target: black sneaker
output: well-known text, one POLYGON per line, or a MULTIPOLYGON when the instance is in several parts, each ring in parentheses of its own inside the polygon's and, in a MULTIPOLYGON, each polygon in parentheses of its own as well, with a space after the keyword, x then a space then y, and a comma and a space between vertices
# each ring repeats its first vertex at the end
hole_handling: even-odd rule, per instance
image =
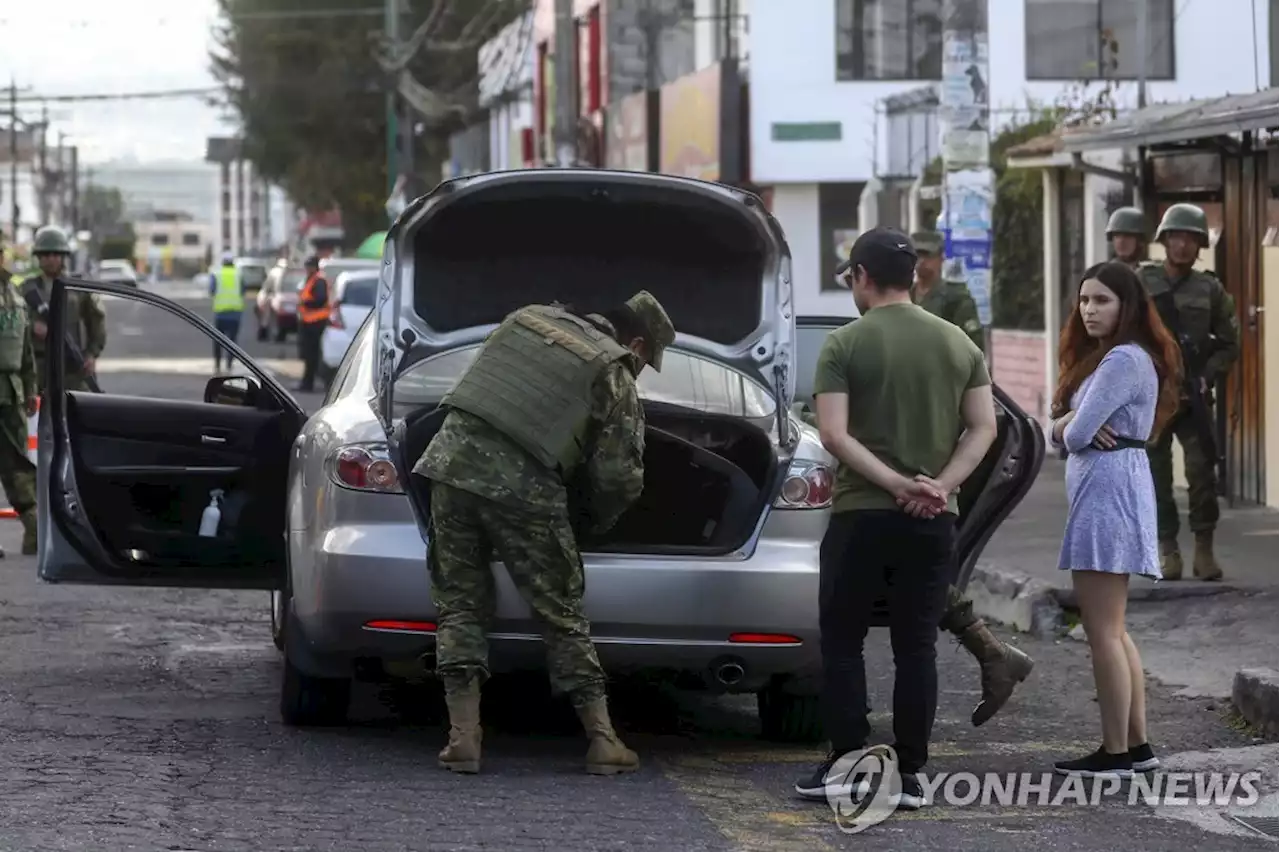
POLYGON ((1108 777, 1131 778, 1133 774, 1133 761, 1128 751, 1121 754, 1109 754, 1104 747, 1099 747, 1093 754, 1077 759, 1055 763, 1055 772, 1064 775, 1078 775, 1084 777, 1108 777))
POLYGON ((1145 743, 1130 748, 1129 753, 1132 763, 1133 772, 1147 772, 1159 768, 1161 764, 1159 758, 1155 756, 1149 744, 1145 743))
POLYGON ((900 775, 901 791, 898 795, 895 804, 896 809, 903 810, 918 810, 927 804, 923 789, 916 775, 904 773, 900 775))
POLYGON ((793 787, 799 797, 814 801, 828 802, 832 796, 837 796, 846 785, 854 784, 849 796, 856 801, 866 796, 870 789, 870 782, 857 778, 831 774, 834 764, 847 754, 858 750, 832 750, 812 773, 798 780, 793 787))

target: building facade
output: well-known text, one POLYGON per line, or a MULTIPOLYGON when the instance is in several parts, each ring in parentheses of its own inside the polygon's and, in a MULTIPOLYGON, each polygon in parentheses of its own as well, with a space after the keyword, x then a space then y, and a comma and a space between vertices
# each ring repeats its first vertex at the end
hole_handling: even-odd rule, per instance
POLYGON ((291 237, 284 219, 290 207, 281 191, 272 187, 257 173, 252 164, 242 156, 239 139, 224 137, 212 137, 207 140, 206 161, 211 165, 209 180, 213 190, 212 218, 215 255, 229 253, 235 256, 274 255, 291 237))
MULTIPOLYGON (((853 310, 847 293, 836 286, 830 273, 853 235, 876 224, 908 226, 905 204, 882 204, 878 198, 887 186, 913 177, 936 153, 935 108, 928 103, 942 77, 942 0, 811 0, 805 3, 753 3, 750 24, 751 50, 750 126, 751 180, 771 188, 772 205, 792 244, 798 308, 802 313, 849 314, 853 310), (868 189, 878 197, 873 204, 863 197, 868 189)), ((989 80, 974 82, 987 87, 993 133, 1029 114, 1031 106, 1058 103, 1075 84, 1090 80, 1095 91, 1105 79, 1115 83, 1115 100, 1122 109, 1137 102, 1138 0, 988 0, 989 80)), ((1242 4, 1238 15, 1211 4, 1148 0, 1146 89, 1149 103, 1251 91, 1267 85, 1265 75, 1271 65, 1267 4, 1242 4)))

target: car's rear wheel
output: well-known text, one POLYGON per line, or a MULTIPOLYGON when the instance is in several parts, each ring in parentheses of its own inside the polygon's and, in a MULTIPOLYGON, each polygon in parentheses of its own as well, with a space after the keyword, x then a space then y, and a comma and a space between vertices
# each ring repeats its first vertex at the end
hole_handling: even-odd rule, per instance
POLYGON ((270 593, 271 597, 271 632, 273 643, 278 650, 284 650, 285 642, 285 617, 284 613, 285 599, 285 593, 280 590, 275 590, 270 593))
POLYGON ((816 695, 794 694, 786 692, 781 684, 772 684, 757 694, 758 712, 763 738, 778 742, 817 742, 822 740, 824 735, 820 711, 820 697, 816 695))
MULTIPOLYGON (((346 724, 351 695, 352 681, 348 678, 326 678, 310 676, 299 670, 290 658, 286 646, 284 656, 280 700, 280 710, 282 721, 289 726, 336 726, 346 724)), ((287 622, 288 616, 287 598, 281 614, 282 621, 287 622)))

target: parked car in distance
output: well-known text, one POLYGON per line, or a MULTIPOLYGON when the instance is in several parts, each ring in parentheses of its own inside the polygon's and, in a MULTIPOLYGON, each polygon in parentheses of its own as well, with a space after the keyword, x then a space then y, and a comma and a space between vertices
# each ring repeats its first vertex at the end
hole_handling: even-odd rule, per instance
POLYGON ((257 321, 257 340, 262 341, 272 339, 278 342, 284 341, 290 332, 296 331, 298 291, 306 276, 305 268, 277 265, 268 272, 256 297, 255 310, 257 321))
POLYGON ((237 258, 234 263, 244 287, 246 294, 259 292, 264 284, 270 270, 268 264, 256 258, 237 258))
MULTIPOLYGON (((736 188, 660 174, 592 169, 556 169, 482 174, 451 180, 409 205, 387 238, 392 298, 377 304, 351 343, 321 408, 310 417, 268 369, 249 360, 246 375, 213 378, 201 403, 68 391, 61 370, 51 370, 39 434, 39 575, 46 582, 271 590, 273 638, 284 654, 278 706, 286 725, 343 724, 354 680, 377 680, 434 663, 436 619, 426 568, 430 492, 409 470, 444 419, 438 403, 462 375, 495 325, 521 305, 558 301, 588 312, 619 303, 642 288, 661 299, 678 332, 660 371, 644 370, 636 382, 646 413, 645 489, 608 533, 581 539, 586 609, 601 662, 612 673, 661 670, 691 689, 755 695, 763 732, 770 740, 820 739, 819 546, 830 515, 834 460, 791 407, 800 383, 796 368, 843 318, 797 325, 786 236, 757 197, 736 188), (201 514, 213 487, 242 509, 214 538, 198 535, 201 514), (169 499, 132 500, 131 493, 168 488, 169 499)), ((996 387, 1000 432, 982 464, 962 487, 975 497, 958 522, 956 586, 965 588, 982 548, 1030 488, 1045 455, 1040 425, 996 387)), ((545 667, 541 630, 503 569, 494 567, 496 606, 489 635, 493 672, 545 667)), ((57 281, 49 334, 64 334, 66 288, 110 293, 163 308, 212 338, 209 322, 154 293, 57 281)), ((876 602, 876 624, 886 624, 886 601, 876 602)))
POLYGON ((101 260, 98 266, 97 279, 107 283, 127 286, 138 287, 138 282, 136 270, 128 260, 101 260))
POLYGON ((357 331, 372 311, 376 300, 379 277, 379 268, 347 271, 340 273, 332 283, 330 298, 331 305, 329 322, 322 335, 322 347, 321 379, 328 388, 357 331))

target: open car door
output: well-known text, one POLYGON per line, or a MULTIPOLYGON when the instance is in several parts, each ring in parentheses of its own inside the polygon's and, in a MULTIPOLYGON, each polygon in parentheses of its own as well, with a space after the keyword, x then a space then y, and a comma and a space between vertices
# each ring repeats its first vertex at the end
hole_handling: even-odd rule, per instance
MULTIPOLYGON (((983 549, 999 526, 1022 500, 1030 489, 1043 464, 1046 444, 1042 429, 1035 419, 1026 413, 997 385, 993 384, 998 426, 997 438, 979 466, 964 484, 959 497, 960 515, 956 541, 957 571, 954 583, 960 590, 965 588, 983 549)), ((829 316, 798 316, 797 320, 796 359, 798 373, 797 378, 796 404, 813 407, 812 388, 817 359, 827 334, 855 319, 829 316)))
POLYGON ((59 280, 52 288, 49 310, 47 386, 40 415, 38 461, 39 576, 45 581, 115 585, 257 589, 281 589, 286 575, 285 511, 290 462, 306 414, 281 385, 238 347, 189 310, 145 291, 92 282, 59 280), (202 398, 175 400, 138 397, 105 392, 66 390, 67 347, 51 343, 66 340, 68 295, 77 291, 111 298, 111 303, 162 315, 182 332, 197 331, 231 351, 250 374, 209 379, 202 398), (214 490, 222 491, 221 518, 215 530, 201 534, 202 516, 214 490))

